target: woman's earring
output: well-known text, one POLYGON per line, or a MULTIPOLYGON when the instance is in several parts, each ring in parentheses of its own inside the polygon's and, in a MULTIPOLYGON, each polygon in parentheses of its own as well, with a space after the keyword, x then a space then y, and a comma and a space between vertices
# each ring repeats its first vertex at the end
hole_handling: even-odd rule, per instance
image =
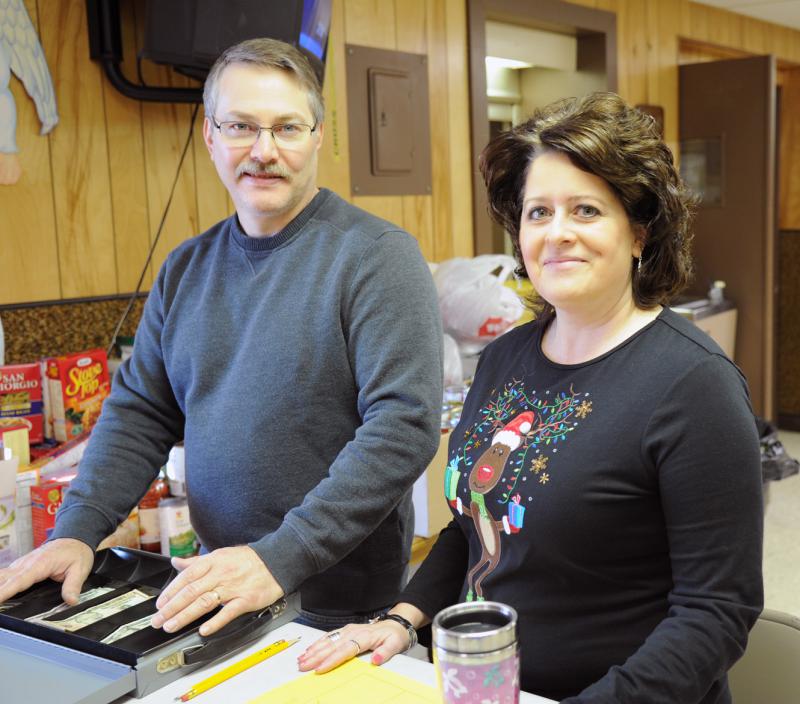
POLYGON ((640 254, 638 258, 637 269, 637 274, 640 274, 642 266, 642 255, 640 254))

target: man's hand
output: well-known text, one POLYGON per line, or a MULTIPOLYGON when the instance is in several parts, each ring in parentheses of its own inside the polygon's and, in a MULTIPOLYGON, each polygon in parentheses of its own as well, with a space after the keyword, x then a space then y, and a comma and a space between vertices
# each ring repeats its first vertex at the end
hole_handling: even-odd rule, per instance
POLYGON ((77 604, 82 587, 92 568, 94 561, 94 551, 86 544, 78 540, 70 538, 61 538, 47 542, 35 550, 15 560, 8 568, 0 569, 0 604, 14 595, 47 578, 62 582, 62 599, 69 605, 77 604))
POLYGON ((265 608, 284 596, 283 590, 271 574, 263 561, 253 549, 247 546, 238 546, 218 549, 206 555, 190 558, 173 558, 172 565, 182 572, 169 584, 156 601, 157 611, 150 624, 155 628, 163 627, 166 632, 177 631, 222 604, 224 608, 200 627, 200 634, 204 636, 212 634, 240 615, 265 608))

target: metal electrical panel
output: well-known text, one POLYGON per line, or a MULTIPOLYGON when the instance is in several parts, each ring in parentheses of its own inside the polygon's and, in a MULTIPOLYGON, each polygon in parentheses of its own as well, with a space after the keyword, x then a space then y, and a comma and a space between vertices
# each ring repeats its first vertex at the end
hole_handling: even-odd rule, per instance
POLYGON ((427 61, 426 56, 351 45, 346 45, 351 185, 353 195, 406 195, 431 193, 431 167, 427 61))

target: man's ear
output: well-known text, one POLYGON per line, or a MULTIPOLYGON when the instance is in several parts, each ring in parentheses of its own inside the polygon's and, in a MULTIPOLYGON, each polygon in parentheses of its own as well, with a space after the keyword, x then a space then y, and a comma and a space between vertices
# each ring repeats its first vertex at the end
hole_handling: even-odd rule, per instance
POLYGON ((323 142, 324 132, 324 123, 319 123, 315 131, 318 133, 318 138, 316 150, 319 151, 321 147, 323 142))
POLYGON ((213 147, 212 132, 213 126, 209 118, 207 116, 204 118, 203 129, 203 138, 209 153, 209 154, 213 160, 213 147))

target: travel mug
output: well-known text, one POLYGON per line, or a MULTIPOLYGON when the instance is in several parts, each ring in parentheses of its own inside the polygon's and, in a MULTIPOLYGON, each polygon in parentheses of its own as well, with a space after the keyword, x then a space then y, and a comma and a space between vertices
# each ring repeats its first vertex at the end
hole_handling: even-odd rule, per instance
POLYGON ((519 655, 516 611, 510 606, 498 602, 480 601, 458 604, 445 608, 435 616, 432 626, 433 654, 440 691, 445 704, 517 704, 519 700, 519 655))

